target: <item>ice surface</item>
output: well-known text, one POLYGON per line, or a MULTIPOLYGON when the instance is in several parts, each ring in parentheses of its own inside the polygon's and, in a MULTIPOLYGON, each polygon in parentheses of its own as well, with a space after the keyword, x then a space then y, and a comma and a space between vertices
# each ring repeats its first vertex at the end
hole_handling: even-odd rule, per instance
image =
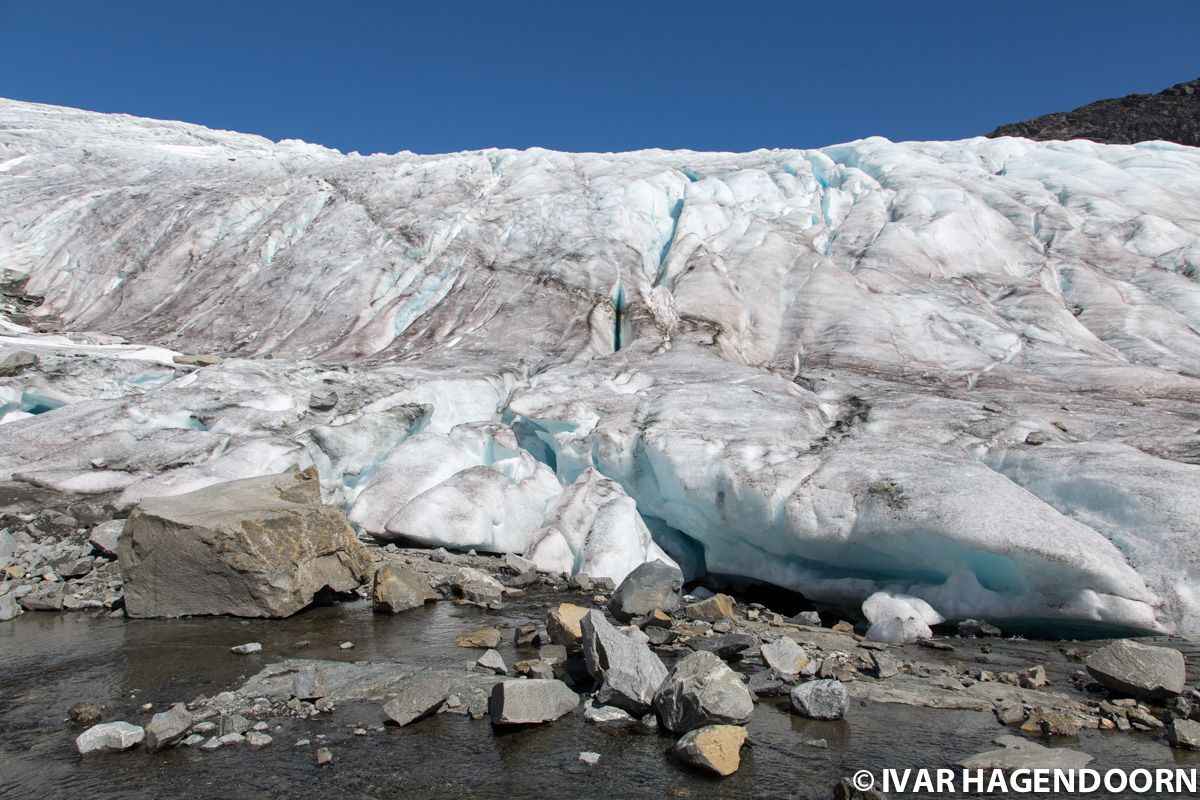
POLYGON ((441 155, 347 156, 318 147, 175 124, 0 100, 0 273, 42 300, 28 324, 0 318, 0 350, 35 349, 44 364, 0 383, 0 477, 119 497, 121 504, 297 463, 319 465, 325 494, 368 534, 449 546, 528 551, 544 569, 623 572, 661 547, 693 578, 706 571, 772 582, 821 601, 858 603, 880 591, 922 599, 947 618, 1076 620, 1164 631, 1200 631, 1200 284, 1200 150, 1162 143, 1122 146, 1003 139, 898 144, 875 138, 811 151, 583 153, 492 150, 441 155), (196 371, 171 364, 174 353, 220 353, 223 363, 196 371), (308 394, 324 387, 339 393, 333 411, 309 410, 308 394))

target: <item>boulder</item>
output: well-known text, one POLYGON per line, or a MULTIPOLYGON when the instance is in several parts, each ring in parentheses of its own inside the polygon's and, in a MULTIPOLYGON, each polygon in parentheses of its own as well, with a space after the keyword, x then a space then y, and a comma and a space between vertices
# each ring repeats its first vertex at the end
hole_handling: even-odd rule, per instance
POLYGON ((152 752, 172 746, 180 741, 193 723, 193 717, 187 710, 185 705, 178 703, 171 706, 168 710, 154 715, 144 729, 146 750, 152 752))
POLYGON ((664 727, 675 733, 684 733, 702 726, 716 724, 741 725, 748 721, 753 712, 753 699, 739 676, 714 653, 703 651, 692 654, 677 662, 667 675, 654 698, 654 706, 664 727))
POLYGON ((30 351, 18 350, 0 358, 0 377, 13 377, 28 369, 35 367, 39 362, 38 357, 30 351))
POLYGON ((483 669, 499 675, 508 675, 508 669, 500 653, 493 649, 488 649, 476 662, 476 666, 483 669))
POLYGON ((326 387, 319 387, 311 392, 308 405, 310 409, 318 411, 327 411, 333 409, 337 404, 339 400, 338 394, 332 388, 326 387))
POLYGON ((467 567, 463 567, 458 570, 451 582, 451 587, 454 594, 468 601, 481 605, 486 605, 502 601, 504 587, 499 581, 482 571, 467 567))
POLYGON ((143 742, 145 735, 144 728, 122 721, 97 724, 78 736, 75 742, 76 748, 80 754, 86 755, 92 753, 106 751, 120 751, 127 750, 143 742))
POLYGON ((437 599, 438 595, 431 587, 427 579, 414 569, 401 566, 383 566, 375 572, 372 596, 375 612, 394 614, 421 606, 437 599))
POLYGON ((419 674, 404 682, 399 688, 396 696, 388 700, 383 707, 384 712, 392 722, 403 727, 435 713, 445 702, 452 688, 450 678, 443 674, 419 674))
POLYGON ((111 559, 116 559, 118 555, 118 545, 120 536, 124 528, 125 520, 112 520, 96 526, 90 532, 88 541, 97 553, 111 559))
POLYGON ((747 733, 744 727, 733 725, 710 725, 690 731, 681 738, 672 749, 672 754, 684 763, 722 777, 734 774, 740 766, 740 751, 746 741, 747 733))
POLYGON ((723 620, 735 620, 735 608, 733 599, 729 596, 724 594, 717 594, 709 598, 689 604, 684 607, 684 612, 690 620, 699 620, 713 623, 723 620))
POLYGON ((997 770, 1008 772, 1018 769, 1031 769, 1073 771, 1083 769, 1093 760, 1092 756, 1082 752, 1060 747, 1050 748, 1021 737, 1010 735, 1003 735, 994 740, 1000 747, 971 756, 958 762, 958 766, 968 770, 997 770))
POLYGON ((793 688, 790 693, 791 704, 794 711, 804 717, 821 720, 836 720, 842 718, 847 711, 849 702, 847 689, 841 681, 830 679, 823 679, 802 684, 793 688))
POLYGON ((136 618, 224 614, 246 617, 287 617, 304 608, 324 590, 343 593, 353 591, 371 574, 371 556, 354 534, 341 510, 321 503, 319 481, 315 467, 214 485, 182 495, 146 498, 131 512, 118 546, 127 615, 136 618))
POLYGON ((807 666, 810 660, 803 648, 790 638, 786 637, 781 637, 772 643, 761 645, 760 650, 764 663, 768 666, 785 675, 797 675, 807 666))
POLYGON ((63 607, 65 588, 63 584, 58 582, 42 581, 34 586, 30 592, 19 599, 20 606, 29 611, 61 611, 63 607))
POLYGON ((679 569, 659 561, 652 561, 640 565, 627 575, 613 594, 608 605, 609 609, 618 620, 625 621, 641 617, 657 609, 670 612, 679 607, 683 576, 679 569))
POLYGON ((960 622, 957 627, 957 632, 960 637, 969 638, 977 637, 979 638, 998 637, 1002 636, 1002 631, 997 627, 983 620, 971 619, 967 619, 960 622))
POLYGON ((572 711, 579 703, 579 696, 562 681, 551 679, 517 679, 498 682, 493 688, 489 700, 488 711, 492 725, 517 725, 538 724, 553 721, 572 711))
POLYGON ((619 707, 635 715, 643 715, 652 709, 655 694, 667 675, 667 669, 659 657, 645 644, 617 631, 598 610, 591 610, 582 620, 583 650, 588 673, 600 684, 594 698, 600 703, 619 707))
POLYGON ((1172 747, 1191 750, 1200 750, 1200 722, 1184 719, 1173 719, 1168 727, 1168 739, 1172 747))
POLYGON ((1088 657, 1085 662, 1087 670, 1097 681, 1112 691, 1139 699, 1162 699, 1182 694, 1185 686, 1185 661, 1181 652, 1172 648, 1151 646, 1128 640, 1121 640, 1112 643, 1088 657))
POLYGON ((455 644, 460 647, 471 648, 494 649, 500 645, 501 637, 499 629, 492 627, 487 627, 466 632, 456 637, 455 644))
POLYGON ((562 603, 556 608, 551 610, 548 615, 546 625, 547 633, 551 642, 569 648, 578 647, 581 643, 583 634, 582 627, 582 621, 590 609, 568 603, 562 603))

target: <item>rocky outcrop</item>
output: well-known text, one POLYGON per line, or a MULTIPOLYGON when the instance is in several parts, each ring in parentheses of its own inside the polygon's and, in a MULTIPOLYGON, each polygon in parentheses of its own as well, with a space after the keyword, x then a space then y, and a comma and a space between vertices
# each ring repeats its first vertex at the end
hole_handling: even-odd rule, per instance
POLYGON ((371 558, 339 510, 321 503, 317 470, 311 469, 218 484, 182 495, 146 498, 130 514, 118 547, 124 582, 126 613, 132 617, 170 617, 223 614, 247 617, 286 617, 306 607, 320 591, 351 592, 370 576, 371 558))
POLYGON ((1039 140, 1060 140, 1083 139, 1110 144, 1131 144, 1144 141, 1163 140, 1196 147, 1200 145, 1200 78, 1175 85, 1155 94, 1132 94, 1120 98, 1100 100, 1067 112, 1058 112, 1019 122, 1001 126, 988 135, 992 138, 1010 136, 1039 140))

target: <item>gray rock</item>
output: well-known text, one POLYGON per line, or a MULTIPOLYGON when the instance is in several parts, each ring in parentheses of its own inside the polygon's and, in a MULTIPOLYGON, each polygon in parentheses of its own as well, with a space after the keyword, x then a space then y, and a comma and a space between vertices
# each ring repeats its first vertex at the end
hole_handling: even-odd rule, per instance
POLYGON ((803 611, 796 614, 789 619, 795 623, 812 626, 820 626, 821 622, 818 612, 814 611, 803 611))
POLYGON ((26 611, 61 611, 63 607, 65 588, 61 583, 44 581, 34 586, 32 591, 20 598, 20 604, 26 611))
POLYGON ((320 411, 325 411, 333 409, 337 404, 339 400, 338 394, 332 388, 326 387, 319 387, 311 392, 308 405, 310 409, 320 411))
POLYGON ((1009 772, 1015 769, 1079 770, 1086 767, 1094 758, 1085 753, 1061 747, 1049 748, 1027 739, 1011 735, 1003 735, 994 740, 1001 748, 982 752, 957 762, 960 767, 971 770, 997 770, 1009 772))
POLYGON ((584 718, 586 722, 606 727, 625 728, 634 726, 638 720, 623 709, 609 705, 604 705, 591 701, 585 705, 584 718))
POLYGON ((239 714, 225 714, 220 717, 218 724, 218 733, 222 739, 231 734, 242 734, 251 729, 251 722, 245 717, 239 714))
POLYGON ((390 720, 400 726, 405 726, 435 713, 444 703, 451 690, 451 681, 444 674, 418 674, 402 684, 396 696, 383 705, 383 710, 390 720))
POLYGON ((957 627, 958 636, 966 638, 977 637, 998 637, 1002 636, 1002 631, 997 627, 983 620, 971 619, 966 619, 959 623, 957 627))
POLYGON ((503 564, 503 568, 506 573, 512 575, 520 575, 533 572, 536 572, 536 564, 532 561, 525 558, 515 553, 508 553, 504 555, 503 564))
POLYGON ((93 527, 89 535, 89 542, 96 552, 110 559, 116 559, 118 555, 118 542, 125 525, 125 520, 112 520, 93 527))
POLYGON ((429 560, 436 563, 446 563, 450 561, 450 555, 448 551, 445 547, 439 547, 430 552, 429 560))
POLYGON ((787 694, 791 685, 782 674, 773 669, 768 669, 752 674, 746 684, 747 689, 756 697, 768 697, 781 696, 787 694))
POLYGON ((900 667, 899 661, 894 657, 887 653, 882 651, 871 651, 869 655, 871 663, 870 671, 876 678, 885 679, 897 675, 900 667))
POLYGON ((309 605, 317 593, 327 588, 339 593, 353 591, 370 575, 371 559, 339 509, 322 504, 316 468, 219 484, 181 495, 143 499, 130 516, 118 547, 124 586, 126 615, 134 618, 221 614, 249 617, 286 617, 309 605))
POLYGON ((71 579, 83 577, 90 573, 93 568, 94 560, 88 556, 83 558, 65 560, 56 565, 56 570, 59 575, 64 578, 71 579))
POLYGON ((1200 750, 1200 722, 1183 719, 1173 719, 1168 727, 1168 739, 1172 747, 1191 750, 1200 750))
POLYGON ((15 539, 6 528, 0 531, 0 559, 12 558, 15 555, 16 543, 15 539))
POLYGON ((396 566, 384 566, 376 570, 372 594, 374 611, 393 614, 419 607, 436 600, 438 596, 425 577, 415 570, 408 567, 396 566))
POLYGON ((761 646, 760 651, 764 661, 768 666, 785 675, 796 675, 800 673, 810 660, 803 648, 789 637, 781 637, 775 641, 761 646))
POLYGON ((589 593, 593 591, 593 582, 591 577, 585 573, 576 573, 570 577, 568 584, 568 588, 578 591, 589 593))
POLYGON ((106 751, 120 751, 127 750, 141 743, 145 737, 144 728, 122 721, 94 725, 76 738, 75 745, 79 753, 86 755, 92 753, 106 751))
POLYGON ((587 766, 594 766, 598 764, 601 758, 600 754, 592 751, 579 752, 578 758, 579 762, 587 766))
POLYGON ((492 725, 513 725, 538 724, 553 721, 568 713, 579 705, 579 696, 562 681, 547 679, 519 679, 502 681, 493 687, 488 705, 488 711, 492 725))
POLYGON ((13 377, 28 369, 36 367, 39 362, 38 357, 30 351, 19 350, 9 354, 0 360, 0 377, 13 377))
POLYGON ((583 650, 588 672, 600 685, 595 696, 598 702, 619 707, 635 715, 646 714, 653 706, 654 696, 667 674, 667 669, 659 657, 644 643, 633 639, 616 630, 598 610, 592 610, 582 619, 583 650))
POLYGON ((683 733, 705 725, 718 724, 741 725, 748 721, 753 712, 753 699, 739 676, 714 653, 702 651, 692 654, 677 662, 667 675, 654 699, 655 708, 664 727, 675 733, 683 733))
POLYGON ((244 655, 258 653, 263 650, 261 643, 255 642, 251 642, 238 645, 230 648, 231 653, 244 655))
POLYGON ((451 588, 456 595, 471 602, 484 605, 501 601, 503 597, 504 587, 500 582, 480 570, 465 567, 458 570, 451 582, 451 588))
POLYGON ((673 611, 679 607, 683 577, 679 570, 660 561, 653 561, 638 566, 625 578, 613 594, 607 607, 618 620, 626 621, 643 616, 657 609, 667 612, 673 611))
POLYGON ((179 742, 187 732, 193 721, 193 717, 187 710, 186 706, 182 704, 175 704, 166 711, 155 714, 145 728, 145 744, 148 751, 152 752, 169 747, 179 742))
POLYGON ((11 620, 22 613, 21 607, 17 600, 16 595, 12 592, 5 592, 0 595, 0 622, 11 620))
POLYGON ((1182 694, 1185 686, 1185 661, 1181 652, 1171 648, 1150 646, 1129 640, 1120 640, 1107 646, 1088 657, 1085 662, 1087 670, 1096 680, 1109 689, 1124 695, 1141 699, 1160 699, 1182 694))
POLYGON ((327 766, 333 762, 333 754, 328 748, 322 747, 317 750, 315 754, 315 759, 317 766, 327 766))
POLYGON ((838 680, 824 679, 802 684, 793 688, 790 693, 791 704, 794 711, 804 717, 821 720, 834 720, 842 718, 848 709, 849 702, 848 693, 844 684, 838 680))
POLYGON ((727 660, 735 658, 747 650, 758 647, 760 643, 758 638, 750 634, 731 633, 711 636, 697 636, 686 640, 682 643, 687 647, 697 652, 702 651, 713 653, 719 657, 727 660))
POLYGON ((508 675, 508 669, 500 653, 493 649, 488 649, 476 662, 477 666, 499 675, 508 675))
POLYGON ((291 692, 292 696, 300 700, 309 701, 319 700, 328 694, 323 672, 318 666, 309 664, 304 666, 297 670, 294 676, 291 692))

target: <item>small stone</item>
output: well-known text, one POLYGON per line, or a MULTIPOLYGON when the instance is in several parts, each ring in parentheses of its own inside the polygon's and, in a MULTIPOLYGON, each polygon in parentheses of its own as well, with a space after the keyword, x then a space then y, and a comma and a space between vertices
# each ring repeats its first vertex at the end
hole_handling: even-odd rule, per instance
POLYGON ((493 649, 499 646, 501 641, 501 633, 497 628, 487 627, 469 631, 458 636, 454 641, 457 646, 465 648, 476 648, 493 649))
POLYGON ((959 636, 964 638, 983 637, 999 637, 1003 634, 999 628, 983 620, 971 619, 966 619, 959 623, 957 627, 957 632, 959 636))
POLYGON ((809 658, 803 648, 790 638, 782 637, 769 644, 764 644, 759 648, 764 661, 768 666, 785 675, 798 675, 809 662, 809 658))
POLYGON ((222 745, 221 740, 217 737, 214 736, 207 739, 200 747, 201 750, 208 751, 210 752, 220 748, 222 745))
POLYGON ((712 725, 690 731, 679 740, 672 750, 673 755, 687 764, 723 777, 734 774, 740 766, 740 751, 746 740, 747 734, 744 727, 729 725, 712 725))
POLYGON ((1076 736, 1081 728, 1080 720, 1073 714, 1063 711, 1048 711, 1038 714, 1038 725, 1042 733, 1048 736, 1056 736, 1067 737, 1076 736))
POLYGON ((152 752, 172 746, 182 739, 193 722, 193 718, 183 703, 177 703, 167 710, 154 715, 145 728, 145 739, 146 749, 152 752))
POLYGON ((1046 673, 1044 667, 1040 665, 1036 665, 1027 669, 1020 674, 1019 680, 1022 687, 1033 689, 1040 688, 1046 685, 1047 681, 1046 673))
POLYGON ((568 584, 568 588, 585 593, 589 593, 593 591, 593 583, 591 577, 585 573, 576 573, 570 577, 568 584))
POLYGON ((790 618, 792 622, 799 624, 813 626, 820 626, 821 622, 819 614, 815 611, 802 611, 790 618))
POLYGON ((450 555, 446 548, 442 547, 438 547, 430 553, 429 560, 436 563, 447 563, 450 559, 450 555))
POLYGON ((836 623, 831 627, 832 631, 840 633, 854 633, 854 626, 850 623, 844 620, 836 623))
POLYGON ((256 750, 263 748, 271 744, 273 740, 271 736, 264 732, 258 731, 252 731, 245 734, 245 742, 249 749, 256 750))
POLYGON ((181 746, 188 747, 194 747, 199 745, 205 741, 205 737, 198 734, 191 734, 184 738, 180 743, 181 746))
POLYGON ((717 594, 709 598, 695 603, 688 604, 684 609, 684 613, 691 619, 706 621, 712 623, 722 620, 735 620, 735 609, 733 599, 726 594, 717 594))
POLYGON ((311 391, 308 405, 310 409, 318 411, 327 411, 332 409, 337 405, 339 398, 336 392, 332 388, 326 387, 320 387, 311 391))
POLYGON ((585 706, 584 717, 586 722, 602 726, 620 728, 631 727, 636 724, 637 719, 624 710, 615 706, 604 705, 591 701, 585 706))
POLYGON ((353 649, 355 646, 353 642, 349 641, 345 641, 339 645, 339 649, 344 651, 353 649))
POLYGON ((249 642, 229 648, 232 653, 243 655, 257 653, 263 650, 261 643, 255 642, 249 642))
POLYGON ((598 764, 601 757, 599 753, 589 751, 579 752, 578 759, 580 763, 590 767, 598 764))
POLYGON ((333 753, 327 748, 322 747, 316 751, 315 758, 317 766, 327 766, 333 762, 333 753))
POLYGON ((843 683, 837 680, 825 679, 805 683, 792 689, 790 695, 793 710, 802 716, 813 719, 826 720, 842 719, 848 709, 849 702, 848 693, 843 683))
POLYGON ((76 738, 76 748, 81 755, 104 751, 120 751, 127 750, 143 742, 145 735, 143 728, 123 721, 98 724, 85 731, 76 738))
POLYGON ((500 653, 494 649, 488 649, 476 662, 476 666, 492 672, 499 675, 508 675, 508 669, 500 653))
POLYGON ((92 726, 100 721, 102 714, 101 709, 95 704, 88 702, 78 702, 71 705, 68 709, 68 714, 70 719, 74 724, 82 726, 92 726))

